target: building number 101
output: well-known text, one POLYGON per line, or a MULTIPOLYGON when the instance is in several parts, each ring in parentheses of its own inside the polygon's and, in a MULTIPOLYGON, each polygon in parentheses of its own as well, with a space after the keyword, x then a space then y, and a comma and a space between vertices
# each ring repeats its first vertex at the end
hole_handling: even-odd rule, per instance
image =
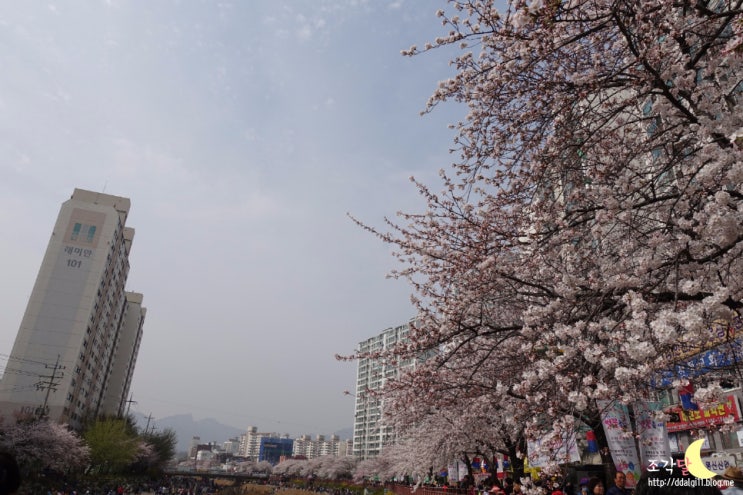
POLYGON ((82 260, 71 259, 67 259, 67 266, 69 267, 76 268, 80 268, 82 265, 82 260))

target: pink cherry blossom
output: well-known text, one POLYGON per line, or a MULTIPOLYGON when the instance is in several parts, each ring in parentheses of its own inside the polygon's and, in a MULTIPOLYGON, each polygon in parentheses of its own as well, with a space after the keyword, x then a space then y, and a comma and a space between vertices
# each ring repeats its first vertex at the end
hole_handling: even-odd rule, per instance
MULTIPOLYGON (((581 426, 593 428, 603 444, 597 400, 618 400, 625 404, 653 398, 658 374, 709 345, 714 322, 740 323, 743 289, 743 153, 735 144, 743 125, 741 67, 739 36, 743 13, 737 2, 682 2, 667 0, 630 0, 512 1, 500 12, 491 0, 450 0, 450 11, 437 12, 447 32, 420 51, 415 47, 405 53, 421 57, 432 48, 452 50, 456 76, 439 84, 425 111, 447 100, 461 103, 469 112, 456 126, 455 163, 441 174, 440 184, 413 183, 428 205, 425 212, 405 212, 380 227, 359 224, 393 246, 401 267, 390 275, 409 280, 419 315, 408 343, 381 358, 414 358, 432 349, 440 353, 405 376, 388 380, 384 393, 384 421, 397 426, 399 438, 422 438, 421 427, 442 441, 399 443, 422 453, 416 459, 433 464, 445 455, 486 450, 523 454, 523 439, 581 426)), ((722 375, 714 373, 696 378, 705 394, 722 375)))

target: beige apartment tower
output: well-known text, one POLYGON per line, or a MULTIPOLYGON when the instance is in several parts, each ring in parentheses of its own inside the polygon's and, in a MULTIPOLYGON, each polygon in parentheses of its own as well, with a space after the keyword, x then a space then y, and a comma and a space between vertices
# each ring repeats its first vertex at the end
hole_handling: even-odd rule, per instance
POLYGON ((62 205, 5 370, 0 385, 0 415, 9 416, 16 412, 47 415, 52 419, 79 429, 85 420, 104 414, 115 415, 124 413, 140 343, 146 310, 142 305, 142 294, 124 291, 129 269, 129 255, 135 231, 125 225, 130 206, 130 199, 75 188, 71 198, 62 205))

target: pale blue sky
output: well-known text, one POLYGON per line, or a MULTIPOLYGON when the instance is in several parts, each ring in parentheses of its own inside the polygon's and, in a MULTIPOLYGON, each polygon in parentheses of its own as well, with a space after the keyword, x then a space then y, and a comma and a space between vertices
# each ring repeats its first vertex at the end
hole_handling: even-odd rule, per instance
POLYGON ((133 201, 128 224, 136 229, 128 289, 143 293, 148 314, 133 386, 134 410, 159 418, 188 412, 242 428, 252 424, 263 430, 292 433, 330 433, 353 424, 353 402, 342 390, 354 388, 355 365, 334 361, 335 353, 350 353, 358 342, 413 317, 406 283, 384 279, 394 262, 389 248, 350 222, 347 211, 375 226, 399 210, 421 209, 410 175, 434 183, 438 169, 448 166, 453 133, 446 126, 464 117, 465 110, 452 104, 422 118, 419 114, 439 80, 449 77, 448 53, 441 51, 410 59, 399 54, 413 43, 419 46, 445 32, 434 12, 446 6, 444 0, 150 1, 77 1, 63 2, 6 2, 0 9, 0 261, 5 280, 0 289, 0 354, 9 354, 59 208, 76 186, 128 197, 133 201))

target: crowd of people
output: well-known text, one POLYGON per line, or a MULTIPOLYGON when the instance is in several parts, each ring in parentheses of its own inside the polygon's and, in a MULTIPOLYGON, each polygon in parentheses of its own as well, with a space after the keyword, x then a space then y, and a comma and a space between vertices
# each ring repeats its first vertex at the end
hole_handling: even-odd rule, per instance
MULTIPOLYGON (((170 495, 203 495, 214 492, 214 484, 209 480, 203 481, 185 477, 170 477, 166 479, 140 483, 106 482, 98 483, 94 486, 75 483, 67 481, 60 481, 58 487, 46 490, 46 495, 142 495, 147 494, 170 495)), ((5 452, 0 452, 0 495, 13 495, 19 492, 22 480, 18 463, 12 455, 5 452)), ((27 492, 27 486, 23 492, 27 492)))
MULTIPOLYGON (((475 483, 471 476, 466 476, 459 482, 450 486, 447 482, 429 485, 439 491, 456 493, 460 495, 520 495, 524 493, 547 495, 743 495, 743 469, 736 467, 729 467, 723 475, 707 479, 700 479, 678 469, 651 471, 645 472, 632 487, 627 487, 627 475, 623 472, 617 471, 607 485, 604 478, 598 476, 583 478, 576 482, 555 477, 536 479, 527 478, 528 486, 523 486, 509 477, 502 479, 488 477, 475 483)), ((417 486, 411 491, 416 492, 417 486)))
MULTIPOLYGON (((441 485, 431 484, 445 492, 451 491, 463 495, 522 495, 526 492, 544 495, 743 495, 743 469, 736 467, 729 467, 723 475, 708 479, 699 479, 674 470, 662 470, 644 473, 632 489, 627 486, 627 476, 621 471, 616 472, 608 489, 601 477, 582 478, 575 487, 568 479, 562 480, 554 477, 534 480, 529 479, 529 487, 524 487, 517 481, 510 477, 506 477, 502 480, 492 476, 476 482, 471 476, 466 476, 453 487, 444 481, 441 485)), ((65 487, 57 493, 80 495, 121 495, 125 493, 153 493, 165 495, 199 495, 212 492, 214 488, 210 483, 201 483, 189 478, 180 479, 171 478, 165 481, 147 485, 98 487, 93 492, 89 488, 80 490, 69 487, 65 487)), ((0 452, 0 495, 12 495, 18 492, 21 482, 19 467, 12 455, 0 452)), ((410 491, 415 492, 420 486, 420 482, 410 491)), ((333 495, 346 495, 340 492, 333 495)), ((57 495, 50 491, 48 495, 57 495)))

